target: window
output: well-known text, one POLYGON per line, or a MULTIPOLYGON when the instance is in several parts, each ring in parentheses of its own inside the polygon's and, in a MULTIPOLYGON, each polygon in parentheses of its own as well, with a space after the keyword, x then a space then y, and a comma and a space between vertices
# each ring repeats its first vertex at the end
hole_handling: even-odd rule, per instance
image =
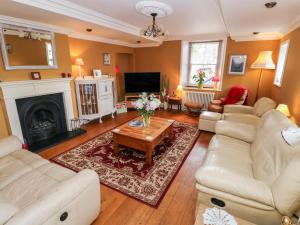
POLYGON ((289 40, 285 41, 286 42, 281 43, 278 60, 276 73, 275 75, 274 84, 279 87, 281 87, 283 77, 285 68, 286 60, 288 52, 289 44, 289 40))
POLYGON ((204 83, 204 87, 213 87, 213 83, 212 78, 216 75, 220 75, 220 62, 222 45, 222 41, 215 41, 211 42, 195 42, 189 43, 189 63, 188 68, 187 85, 191 86, 195 86, 196 84, 193 77, 200 68, 205 71, 206 75, 204 83))

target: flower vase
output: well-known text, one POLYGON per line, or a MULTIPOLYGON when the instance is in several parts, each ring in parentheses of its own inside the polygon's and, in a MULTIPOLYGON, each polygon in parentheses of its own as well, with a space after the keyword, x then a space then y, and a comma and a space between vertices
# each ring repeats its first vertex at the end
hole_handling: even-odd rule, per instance
POLYGON ((203 88, 204 84, 202 83, 198 83, 198 88, 201 89, 203 88))
POLYGON ((144 115, 143 118, 143 126, 147 128, 150 127, 151 116, 149 115, 144 115))
POLYGON ((164 108, 164 110, 167 110, 168 108, 168 102, 166 100, 163 104, 164 108))

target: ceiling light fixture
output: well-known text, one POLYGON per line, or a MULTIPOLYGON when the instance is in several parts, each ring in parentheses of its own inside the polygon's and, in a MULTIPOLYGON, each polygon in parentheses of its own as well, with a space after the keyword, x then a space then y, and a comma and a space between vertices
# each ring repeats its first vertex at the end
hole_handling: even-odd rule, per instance
POLYGON ((152 18, 152 24, 141 30, 141 36, 148 38, 152 38, 157 39, 166 37, 168 35, 168 31, 165 30, 161 25, 157 24, 156 19, 170 15, 172 12, 172 8, 168 5, 164 3, 155 1, 141 1, 143 2, 138 2, 136 5, 136 10, 142 14, 153 17, 152 18))
POLYGON ((265 3, 266 8, 272 8, 276 6, 277 4, 277 2, 273 1, 274 2, 269 2, 265 3))

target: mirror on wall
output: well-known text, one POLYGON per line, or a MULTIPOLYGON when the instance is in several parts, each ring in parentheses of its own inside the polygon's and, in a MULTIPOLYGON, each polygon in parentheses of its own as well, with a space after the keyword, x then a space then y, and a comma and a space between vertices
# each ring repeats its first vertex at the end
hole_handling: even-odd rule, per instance
POLYGON ((55 51, 55 47, 54 34, 51 32, 21 27, 17 27, 1 24, 1 46, 4 65, 6 70, 29 69, 52 69, 57 68, 56 58, 55 51))

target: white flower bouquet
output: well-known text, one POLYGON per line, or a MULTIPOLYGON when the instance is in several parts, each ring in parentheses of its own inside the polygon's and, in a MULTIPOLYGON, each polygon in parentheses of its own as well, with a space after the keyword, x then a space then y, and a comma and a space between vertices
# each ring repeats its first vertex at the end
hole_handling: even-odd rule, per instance
POLYGON ((156 98, 154 94, 152 94, 148 95, 147 93, 143 92, 140 96, 139 94, 139 99, 133 103, 134 106, 137 110, 140 116, 141 115, 143 118, 143 122, 145 127, 149 127, 150 125, 150 119, 153 114, 154 114, 155 110, 156 109, 160 106, 161 102, 158 98, 156 98))

